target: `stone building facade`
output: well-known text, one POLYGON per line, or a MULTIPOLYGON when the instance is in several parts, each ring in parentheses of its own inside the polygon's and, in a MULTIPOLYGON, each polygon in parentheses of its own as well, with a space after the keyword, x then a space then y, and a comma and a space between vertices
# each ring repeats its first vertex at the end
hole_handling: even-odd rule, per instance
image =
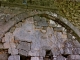
MULTIPOLYGON (((69 30, 67 30, 67 29, 56 22, 50 19, 44 18, 46 17, 41 17, 37 15, 32 17, 27 18, 24 20, 17 22, 19 23, 13 24, 13 25, 15 26, 11 26, 12 25, 11 22, 12 24, 13 20, 12 21, 7 19, 7 18, 13 16, 14 14, 9 16, 9 13, 6 19, 6 23, 7 23, 7 20, 10 22, 7 24, 3 23, 1 23, 2 21, 1 19, 0 22, 1 20, 0 25, 0 38, 1 36, 0 45, 0 60, 80 60, 80 44, 74 35, 69 32, 69 30), (8 30, 4 35, 1 34, 5 31, 8 30), (10 26, 12 27, 9 29, 8 27, 10 26), (2 36, 4 37, 1 37, 2 36)), ((21 17, 22 16, 21 14, 19 18, 21 19, 25 16, 21 17)), ((16 17, 14 19, 15 22, 16 19, 20 20, 16 17)), ((5 17, 1 18, 4 20, 5 17)), ((4 15, 3 13, 2 17, 4 15)))
POLYGON ((2 40, 3 46, 2 48, 5 49, 0 52, 4 51, 3 52, 2 54, 1 52, 2 56, 4 56, 6 58, 8 59, 1 58, 3 57, 0 57, 1 60, 7 60, 7 59, 9 60, 80 60, 80 43, 76 40, 74 39, 76 38, 69 33, 67 33, 66 29, 60 25, 51 20, 46 21, 48 20, 47 19, 43 17, 35 16, 36 17, 31 17, 22 22, 20 22, 14 26, 16 27, 13 31, 13 29, 6 33, 2 40))

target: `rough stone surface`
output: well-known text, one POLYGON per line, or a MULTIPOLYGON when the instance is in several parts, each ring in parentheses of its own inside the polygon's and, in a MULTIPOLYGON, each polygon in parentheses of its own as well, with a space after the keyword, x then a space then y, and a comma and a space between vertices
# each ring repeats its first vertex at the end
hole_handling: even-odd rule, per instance
POLYGON ((8 54, 6 53, 1 53, 0 51, 0 60, 8 60, 8 54))
POLYGON ((4 44, 0 43, 0 49, 4 49, 3 45, 4 44))
POLYGON ((4 45, 4 49, 12 48, 16 48, 15 43, 4 43, 3 47, 4 45))
POLYGON ((30 43, 24 42, 19 42, 18 47, 17 45, 17 49, 21 49, 27 51, 31 50, 30 49, 30 43))
POLYGON ((18 50, 14 48, 9 48, 8 51, 9 54, 14 55, 18 54, 18 50))
POLYGON ((31 60, 39 60, 39 57, 31 57, 31 60))
POLYGON ((20 56, 18 55, 13 55, 9 56, 8 60, 20 60, 20 56))
POLYGON ((24 50, 19 49, 18 52, 19 54, 27 57, 28 56, 28 52, 24 50))
POLYGON ((80 55, 69 55, 68 58, 68 60, 80 60, 80 55))
POLYGON ((14 42, 14 38, 13 34, 9 32, 10 33, 6 33, 5 36, 5 41, 6 43, 9 42, 7 43, 11 42, 10 43, 14 42))

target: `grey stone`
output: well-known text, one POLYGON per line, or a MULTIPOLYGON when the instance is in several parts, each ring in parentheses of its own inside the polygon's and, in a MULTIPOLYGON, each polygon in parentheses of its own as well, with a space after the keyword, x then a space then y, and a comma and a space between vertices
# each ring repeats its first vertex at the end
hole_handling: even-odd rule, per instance
POLYGON ((21 49, 27 51, 31 50, 30 49, 30 43, 24 42, 20 42, 17 47, 17 49, 21 49))
POLYGON ((8 60, 20 60, 20 56, 18 55, 13 55, 9 56, 8 60))
POLYGON ((37 22, 37 25, 40 26, 48 26, 48 21, 47 23, 46 18, 41 18, 40 21, 37 22))
POLYGON ((8 43, 10 42, 11 44, 13 42, 14 44, 14 37, 12 33, 9 32, 5 34, 5 42, 8 43))
POLYGON ((73 42, 75 46, 76 47, 80 48, 80 44, 77 40, 73 40, 73 42))
POLYGON ((65 60, 66 58, 62 56, 57 56, 56 60, 65 60))
POLYGON ((39 57, 39 60, 43 60, 43 57, 39 57))
POLYGON ((27 57, 28 56, 28 52, 24 50, 19 49, 18 52, 19 54, 27 57))
POLYGON ((39 60, 39 57, 31 57, 31 60, 39 60))
POLYGON ((69 55, 68 58, 68 60, 80 60, 80 55, 69 55))
POLYGON ((73 41, 69 40, 68 40, 64 42, 64 46, 67 47, 74 47, 73 41))
POLYGON ((15 48, 16 48, 16 47, 15 43, 5 43, 3 44, 4 48, 4 49, 15 48))
POLYGON ((4 49, 3 45, 4 44, 0 43, 0 49, 4 49))
POLYGON ((68 33, 67 32, 67 37, 68 39, 72 39, 72 34, 68 33))
POLYGON ((48 21, 47 23, 46 18, 42 18, 38 16, 35 16, 34 19, 34 21, 36 21, 38 26, 48 26, 48 21))
POLYGON ((72 53, 75 55, 79 54, 79 52, 78 48, 75 47, 72 49, 72 53))
POLYGON ((39 50, 31 50, 30 52, 29 50, 28 56, 38 56, 39 58, 39 50))
POLYGON ((34 37, 33 36, 34 30, 33 32, 33 27, 32 26, 34 25, 28 24, 30 25, 25 24, 27 25, 24 25, 24 27, 15 29, 14 33, 13 31, 13 35, 14 35, 16 40, 24 41, 31 42, 32 42, 32 41, 34 37))
POLYGON ((8 54, 6 53, 1 53, 0 51, 0 60, 8 60, 8 54))
POLYGON ((72 48, 68 47, 70 48, 66 47, 64 48, 64 52, 65 56, 67 54, 72 54, 72 48))
POLYGON ((64 28, 62 27, 55 27, 54 30, 55 31, 63 32, 64 30, 64 28))
POLYGON ((34 22, 33 17, 29 17, 31 18, 27 18, 25 23, 29 23, 33 24, 34 22))
POLYGON ((18 54, 18 50, 14 48, 9 48, 8 51, 9 54, 14 55, 18 54))

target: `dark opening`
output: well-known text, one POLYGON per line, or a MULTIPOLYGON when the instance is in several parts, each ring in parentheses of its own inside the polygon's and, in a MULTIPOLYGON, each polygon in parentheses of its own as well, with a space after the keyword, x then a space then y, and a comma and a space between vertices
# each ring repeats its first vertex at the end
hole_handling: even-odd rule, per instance
POLYGON ((69 55, 70 54, 62 54, 63 57, 67 58, 69 55))
POLYGON ((20 60, 31 60, 31 57, 28 56, 28 57, 21 55, 20 58, 20 60))
POLYGON ((51 50, 46 50, 46 54, 44 58, 44 60, 53 60, 53 56, 51 50))

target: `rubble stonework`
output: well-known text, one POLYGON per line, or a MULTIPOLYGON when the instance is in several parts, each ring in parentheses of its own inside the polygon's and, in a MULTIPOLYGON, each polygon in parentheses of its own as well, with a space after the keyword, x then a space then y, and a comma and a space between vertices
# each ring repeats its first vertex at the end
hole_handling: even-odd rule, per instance
POLYGON ((74 38, 73 40, 73 35, 70 35, 70 33, 68 33, 64 27, 60 26, 55 23, 51 23, 48 19, 48 22, 47 19, 43 17, 44 18, 42 18, 38 16, 34 16, 36 17, 31 17, 27 19, 23 22, 23 21, 18 23, 14 26, 11 28, 15 27, 13 31, 12 29, 7 32, 3 38, 2 41, 3 44, 0 44, 1 48, 0 46, 0 49, 5 49, 3 50, 7 49, 7 54, 11 55, 9 57, 8 55, 8 60, 21 60, 21 56, 25 56, 26 58, 27 59, 28 59, 27 57, 31 57, 30 60, 80 60, 80 43, 74 38))

